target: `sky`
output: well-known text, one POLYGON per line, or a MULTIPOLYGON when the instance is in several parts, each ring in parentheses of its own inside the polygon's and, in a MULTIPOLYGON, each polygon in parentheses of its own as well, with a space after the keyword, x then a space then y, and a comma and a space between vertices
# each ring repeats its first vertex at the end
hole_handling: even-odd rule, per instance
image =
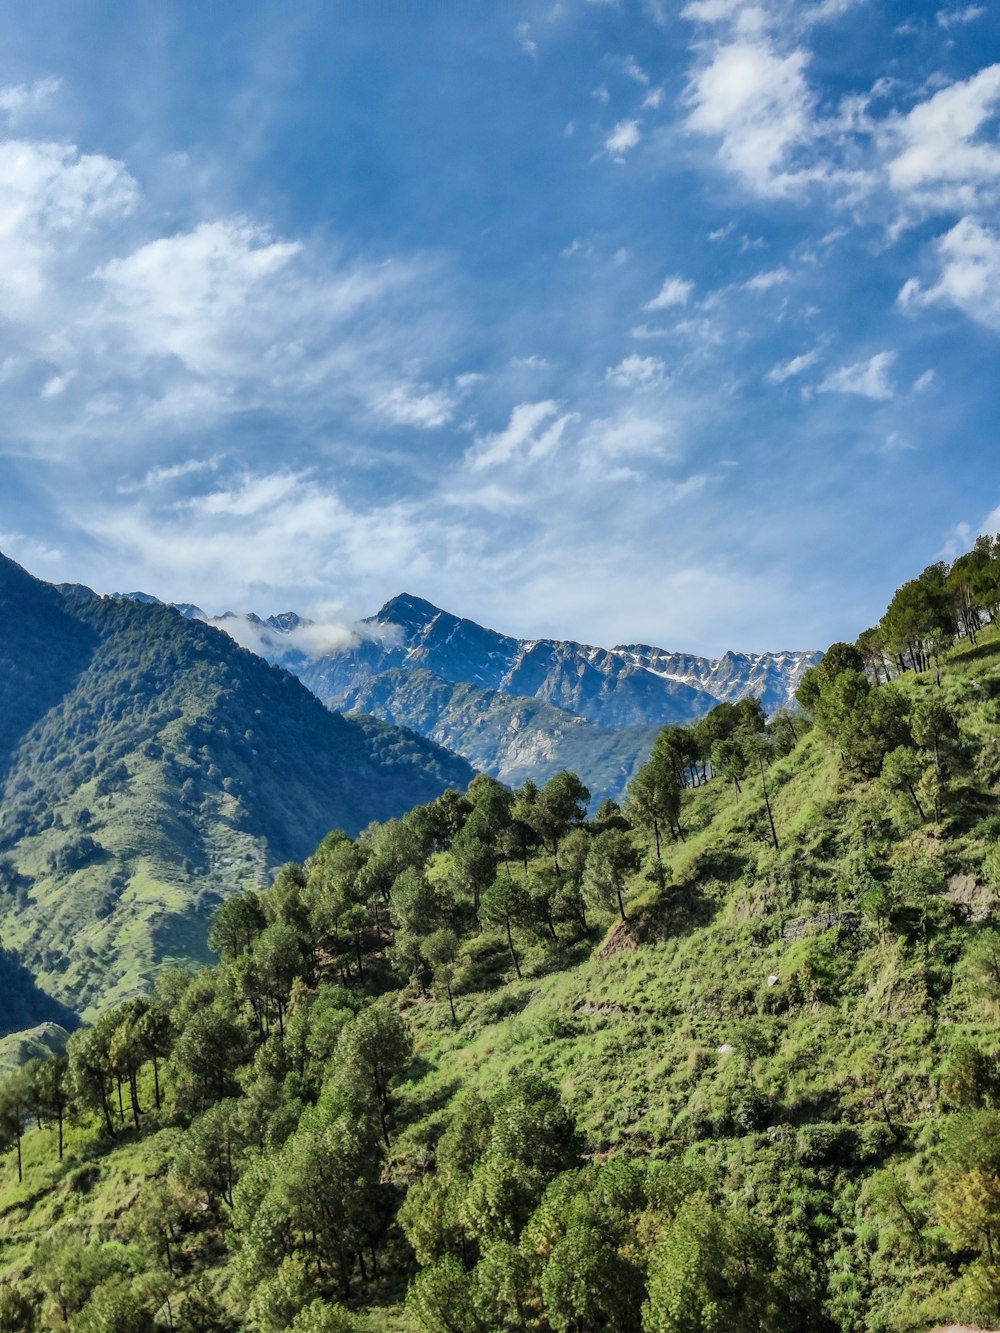
POLYGON ((1000 526, 1000 19, 997 6, 832 0, 420 0, 254 0, 9 1, 0 17, 0 549, 42 578, 262 614, 290 610, 348 624, 404 590, 508 633, 702 652, 820 648, 872 625, 899 583, 1000 526))

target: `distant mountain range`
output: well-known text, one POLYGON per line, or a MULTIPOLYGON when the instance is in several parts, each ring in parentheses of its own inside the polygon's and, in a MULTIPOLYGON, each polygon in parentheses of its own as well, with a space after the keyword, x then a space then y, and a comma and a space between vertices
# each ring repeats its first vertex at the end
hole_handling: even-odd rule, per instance
MULTIPOLYGON (((803 673, 820 659, 820 652, 727 653, 717 660, 640 644, 622 645, 609 649, 557 639, 520 640, 454 615, 416 596, 397 595, 331 649, 313 622, 291 611, 263 618, 232 612, 209 621, 297 675, 322 702, 348 713, 367 713, 414 730, 507 782, 516 784, 530 776, 541 782, 564 766, 580 773, 597 798, 621 795, 635 767, 644 760, 660 727, 695 720, 721 702, 757 696, 769 713, 790 703, 803 673)), ((207 618, 196 606, 177 606, 182 615, 207 618)), ((147 600, 146 594, 122 595, 147 600)))
POLYGON ((83 587, 54 588, 0 555, 0 946, 0 1034, 46 1021, 67 1023, 67 1006, 79 1013, 145 988, 161 962, 205 957, 207 922, 224 895, 263 883, 282 861, 304 858, 334 826, 354 835, 371 820, 385 820, 470 781, 475 772, 464 760, 417 734, 372 718, 346 718, 327 708, 292 675, 271 665, 192 616, 184 617, 148 598, 99 598, 83 587))

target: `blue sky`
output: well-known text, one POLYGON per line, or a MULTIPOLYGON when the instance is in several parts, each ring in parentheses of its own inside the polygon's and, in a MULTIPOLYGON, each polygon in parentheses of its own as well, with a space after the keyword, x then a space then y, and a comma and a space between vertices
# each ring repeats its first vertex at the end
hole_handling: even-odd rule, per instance
POLYGON ((823 646, 872 624, 899 582, 1000 524, 997 425, 1000 414, 1000 22, 989 6, 718 0, 509 0, 144 4, 13 0, 0 24, 0 547, 40 576, 266 613, 290 608, 345 622, 405 589, 506 631, 702 651, 823 646))

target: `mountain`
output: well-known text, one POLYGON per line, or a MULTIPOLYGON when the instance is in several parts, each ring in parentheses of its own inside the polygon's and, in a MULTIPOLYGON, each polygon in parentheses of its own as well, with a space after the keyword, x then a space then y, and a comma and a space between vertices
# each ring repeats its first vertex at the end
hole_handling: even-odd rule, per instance
POLYGON ((514 696, 462 682, 445 681, 426 670, 394 668, 366 678, 343 696, 340 707, 405 725, 464 756, 469 762, 514 787, 530 778, 540 783, 564 768, 584 775, 595 805, 607 797, 620 796, 637 766, 646 758, 660 727, 642 723, 620 729, 600 725, 538 698, 514 696))
POLYGON ((565 766, 581 774, 596 798, 620 797, 636 765, 644 759, 659 727, 696 720, 721 702, 758 696, 769 713, 789 703, 804 672, 821 658, 819 652, 728 653, 719 661, 638 644, 609 649, 554 639, 522 640, 488 629, 409 594, 401 594, 360 625, 351 643, 334 651, 312 652, 308 621, 292 612, 268 617, 226 615, 212 621, 295 673, 323 701, 340 710, 365 712, 407 726, 461 754, 474 765, 511 784, 530 776, 541 782, 565 766))
POLYGON ((79 1011, 144 988, 161 962, 205 957, 206 922, 224 895, 264 881, 277 864, 304 856, 333 826, 354 834, 373 819, 388 819, 452 786, 465 787, 474 775, 469 764, 414 733, 371 718, 346 718, 324 706, 297 680, 207 625, 151 600, 99 598, 75 587, 61 593, 0 555, 0 795, 0 937, 51 1006, 34 999, 15 1014, 0 991, 0 1034, 26 1021, 66 1021, 62 1004, 79 1011))
MULTIPOLYGON (((815 714, 758 741, 742 788, 720 775, 682 794, 683 839, 657 838, 648 809, 642 823, 564 820, 557 873, 554 844, 530 837, 508 858, 503 794, 479 783, 470 808, 414 812, 397 825, 369 830, 357 857, 339 841, 316 850, 337 880, 339 904, 299 896, 292 872, 260 895, 261 919, 230 913, 225 960, 186 987, 176 977, 159 998, 176 1039, 169 1056, 136 1046, 134 1009, 110 1010, 92 1042, 70 1045, 78 1102, 62 1158, 54 1116, 27 1113, 58 1075, 57 1062, 0 1080, 0 1289, 9 1312, 68 1309, 67 1330, 150 1328, 159 1309, 179 1328, 483 1333, 483 1329, 863 1333, 1000 1328, 996 1254, 1000 1200, 998 837, 1000 830, 1000 628, 991 623, 940 654, 940 671, 913 669, 875 688, 851 667, 821 677, 815 714), (403 873, 390 916, 357 870, 363 855, 403 873), (275 970, 275 935, 259 925, 283 912, 297 946, 275 970), (135 1079, 118 1104, 114 1086, 123 1048, 135 1079)), ((51 1024, 0 1053, 0 1067, 63 1037, 51 1024)))

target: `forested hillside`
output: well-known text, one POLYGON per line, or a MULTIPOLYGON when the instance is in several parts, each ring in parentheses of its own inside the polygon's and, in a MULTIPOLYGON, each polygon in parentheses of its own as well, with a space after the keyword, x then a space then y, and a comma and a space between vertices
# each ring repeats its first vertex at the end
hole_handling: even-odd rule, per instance
POLYGON ((372 818, 386 818, 473 776, 465 762, 418 736, 370 719, 345 719, 322 706, 293 676, 269 666, 222 635, 163 606, 60 594, 0 556, 0 792, 0 937, 28 972, 22 985, 0 990, 0 1035, 46 1020, 65 1021, 64 1005, 83 1011, 148 988, 162 960, 208 959, 204 939, 210 917, 227 893, 264 884, 275 867, 290 857, 302 857, 331 826, 357 833, 372 818))
POLYGON ((984 542, 952 567, 934 566, 896 594, 879 627, 832 649, 799 686, 800 709, 768 720, 754 700, 719 706, 696 726, 664 728, 620 809, 608 801, 588 819, 586 789, 570 772, 511 792, 487 776, 352 837, 333 831, 304 862, 285 865, 268 889, 232 896, 216 910, 209 938, 220 963, 197 974, 167 970, 151 995, 129 999, 71 1037, 67 1056, 36 1060, 0 1082, 0 1119, 8 1145, 0 1201, 0 1327, 85 1330, 423 1331, 427 1333, 616 1330, 652 1333, 921 1330, 959 1319, 994 1327, 1000 1319, 1000 933, 993 922, 1000 882, 1000 712, 1000 543, 984 542))

